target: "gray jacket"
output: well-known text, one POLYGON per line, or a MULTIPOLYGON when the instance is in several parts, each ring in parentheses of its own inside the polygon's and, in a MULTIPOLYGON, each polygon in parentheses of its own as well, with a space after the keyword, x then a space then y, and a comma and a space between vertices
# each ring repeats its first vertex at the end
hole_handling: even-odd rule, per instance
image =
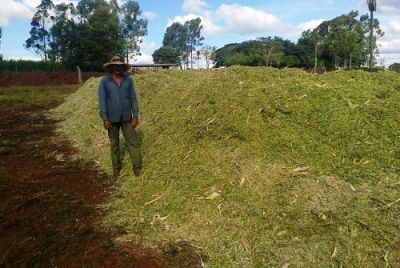
POLYGON ((131 77, 125 74, 124 75, 120 86, 119 87, 110 74, 108 74, 102 78, 98 90, 99 103, 100 113, 100 117, 104 120, 108 120, 112 122, 120 122, 131 121, 132 117, 138 117, 139 109, 135 90, 133 81, 131 77))

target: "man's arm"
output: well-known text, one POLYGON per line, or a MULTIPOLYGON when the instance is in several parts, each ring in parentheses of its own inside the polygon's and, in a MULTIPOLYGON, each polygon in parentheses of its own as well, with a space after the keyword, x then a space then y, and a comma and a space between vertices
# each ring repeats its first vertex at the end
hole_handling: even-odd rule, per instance
POLYGON ((130 100, 131 108, 133 116, 134 117, 138 118, 139 112, 139 108, 136 94, 134 84, 132 79, 130 79, 130 85, 131 85, 129 90, 130 100))
POLYGON ((131 124, 133 128, 136 128, 139 124, 138 116, 139 114, 139 108, 136 94, 134 84, 132 79, 130 77, 130 87, 129 89, 130 103, 132 114, 132 120, 131 124))
POLYGON ((99 104, 100 116, 102 119, 104 123, 104 128, 109 129, 109 128, 111 124, 109 120, 108 121, 107 110, 107 97, 106 90, 105 88, 103 79, 102 79, 99 85, 98 92, 99 104))

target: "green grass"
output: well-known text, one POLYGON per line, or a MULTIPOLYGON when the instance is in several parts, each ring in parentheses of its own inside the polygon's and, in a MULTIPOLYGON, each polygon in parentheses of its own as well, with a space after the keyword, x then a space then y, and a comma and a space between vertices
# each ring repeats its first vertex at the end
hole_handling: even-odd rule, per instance
MULTIPOLYGON (((326 267, 330 266, 379 267, 400 265, 400 202, 395 203, 400 197, 399 167, 400 163, 400 76, 393 72, 370 73, 359 71, 330 73, 316 76, 297 70, 278 70, 266 68, 234 67, 215 71, 182 71, 176 70, 139 74, 135 79, 141 110, 140 134, 144 159, 144 174, 139 180, 127 176, 105 207, 104 225, 123 227, 128 233, 119 240, 137 243, 143 239, 145 244, 163 249, 171 241, 190 241, 198 251, 207 255, 206 267, 326 267)), ((97 93, 98 79, 91 79, 62 105, 53 112, 53 116, 65 120, 60 125, 60 133, 71 139, 81 151, 83 159, 96 161, 102 169, 110 173, 109 144, 98 115, 97 93)), ((128 161, 125 153, 125 173, 130 174, 128 161)))
POLYGON ((22 86, 0 87, 0 105, 7 106, 36 106, 49 107, 57 105, 61 103, 64 99, 79 87, 76 85, 55 85, 51 86, 22 86))
MULTIPOLYGON (((66 97, 75 91, 79 87, 76 85, 59 85, 55 86, 22 86, 0 87, 0 108, 4 108, 7 110, 11 108, 22 107, 30 108, 31 107, 38 107, 49 108, 54 107, 62 103, 66 97)), ((6 153, 10 152, 14 150, 16 146, 14 142, 6 139, 3 136, 0 141, 0 153, 6 153)))

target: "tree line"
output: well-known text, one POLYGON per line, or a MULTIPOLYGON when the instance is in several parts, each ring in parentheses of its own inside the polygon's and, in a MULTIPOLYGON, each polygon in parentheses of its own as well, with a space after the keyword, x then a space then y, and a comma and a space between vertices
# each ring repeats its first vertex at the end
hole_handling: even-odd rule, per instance
MULTIPOLYGON (((369 19, 368 15, 359 16, 358 11, 352 11, 348 14, 339 16, 331 20, 322 22, 316 29, 304 31, 297 43, 292 42, 279 37, 265 37, 236 44, 229 44, 221 48, 214 52, 212 57, 218 64, 226 66, 237 65, 286 67, 301 67, 305 68, 322 67, 329 69, 334 69, 339 67, 349 69, 356 68, 360 68, 368 65, 370 48, 369 29, 369 19)), ((376 57, 379 53, 377 45, 377 38, 382 37, 384 34, 380 27, 378 19, 374 18, 372 24, 373 30, 375 34, 372 40, 372 46, 376 65, 376 57)))
POLYGON ((42 0, 32 19, 31 25, 30 36, 24 44, 25 48, 29 49, 46 61, 60 62, 68 69, 73 69, 77 66, 86 71, 100 70, 103 63, 108 61, 114 55, 124 55, 126 60, 140 53, 140 44, 147 33, 147 20, 141 17, 142 12, 137 1, 129 0, 119 7, 117 0, 80 0, 76 5, 63 3, 55 5, 52 0, 42 0))
POLYGON ((164 36, 162 46, 153 53, 153 61, 156 63, 174 63, 187 68, 193 68, 194 59, 198 62, 203 57, 206 64, 206 69, 210 66, 211 54, 217 49, 208 45, 203 45, 204 38, 201 33, 203 28, 200 17, 183 23, 177 22, 174 23, 167 28, 164 36))
MULTIPOLYGON (((125 61, 140 55, 140 45, 147 34, 148 20, 141 18, 142 11, 137 1, 131 0, 127 1, 120 7, 117 0, 81 0, 75 5, 62 3, 55 6, 52 0, 42 0, 32 19, 30 34, 24 45, 27 49, 31 50, 45 61, 60 62, 67 69, 72 69, 77 66, 86 71, 101 70, 102 64, 110 59, 114 55, 124 55, 125 61)), ((205 56, 207 67, 210 63, 210 57, 215 48, 205 45, 198 51, 198 47, 203 45, 204 37, 200 34, 203 28, 200 17, 181 24, 177 22, 168 27, 165 34, 162 47, 153 53, 154 63, 172 63, 193 68, 194 59, 199 60, 201 56, 205 56)))
MULTIPOLYGON (((297 43, 278 37, 264 37, 239 43, 228 44, 219 49, 204 44, 202 20, 198 18, 181 23, 176 22, 167 27, 161 47, 152 54, 154 63, 173 63, 186 68, 193 68, 193 64, 203 59, 208 69, 212 61, 218 66, 244 65, 255 66, 318 68, 334 69, 339 67, 348 69, 365 67, 369 64, 375 65, 378 53, 377 38, 384 36, 378 20, 372 15, 377 6, 370 4, 371 19, 366 15, 360 16, 357 10, 323 22, 316 29, 304 31, 297 43), (372 52, 373 58, 368 55, 372 52)), ((65 69, 74 69, 78 66, 85 71, 101 71, 101 65, 115 55, 123 55, 126 61, 140 55, 140 45, 147 34, 148 21, 142 17, 142 12, 137 1, 127 0, 120 7, 117 0, 81 0, 76 3, 54 5, 53 0, 41 0, 31 21, 30 35, 23 45, 46 61, 57 63, 57 65, 42 65, 46 66, 61 66, 65 69)), ((17 64, 13 62, 1 66, 21 66, 25 65, 29 70, 33 65, 21 61, 17 64)), ((0 26, 0 46, 1 44, 2 30, 0 26)), ((398 69, 398 65, 394 64, 391 69, 398 69)))

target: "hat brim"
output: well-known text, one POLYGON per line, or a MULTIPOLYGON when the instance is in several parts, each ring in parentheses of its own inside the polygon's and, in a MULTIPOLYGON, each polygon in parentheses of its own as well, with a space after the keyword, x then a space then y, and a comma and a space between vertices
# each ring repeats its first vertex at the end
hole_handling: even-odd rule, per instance
POLYGON ((115 66, 123 66, 125 72, 129 70, 130 68, 130 66, 129 65, 122 62, 114 62, 112 63, 107 63, 103 65, 103 69, 107 72, 112 72, 112 67, 115 66))

